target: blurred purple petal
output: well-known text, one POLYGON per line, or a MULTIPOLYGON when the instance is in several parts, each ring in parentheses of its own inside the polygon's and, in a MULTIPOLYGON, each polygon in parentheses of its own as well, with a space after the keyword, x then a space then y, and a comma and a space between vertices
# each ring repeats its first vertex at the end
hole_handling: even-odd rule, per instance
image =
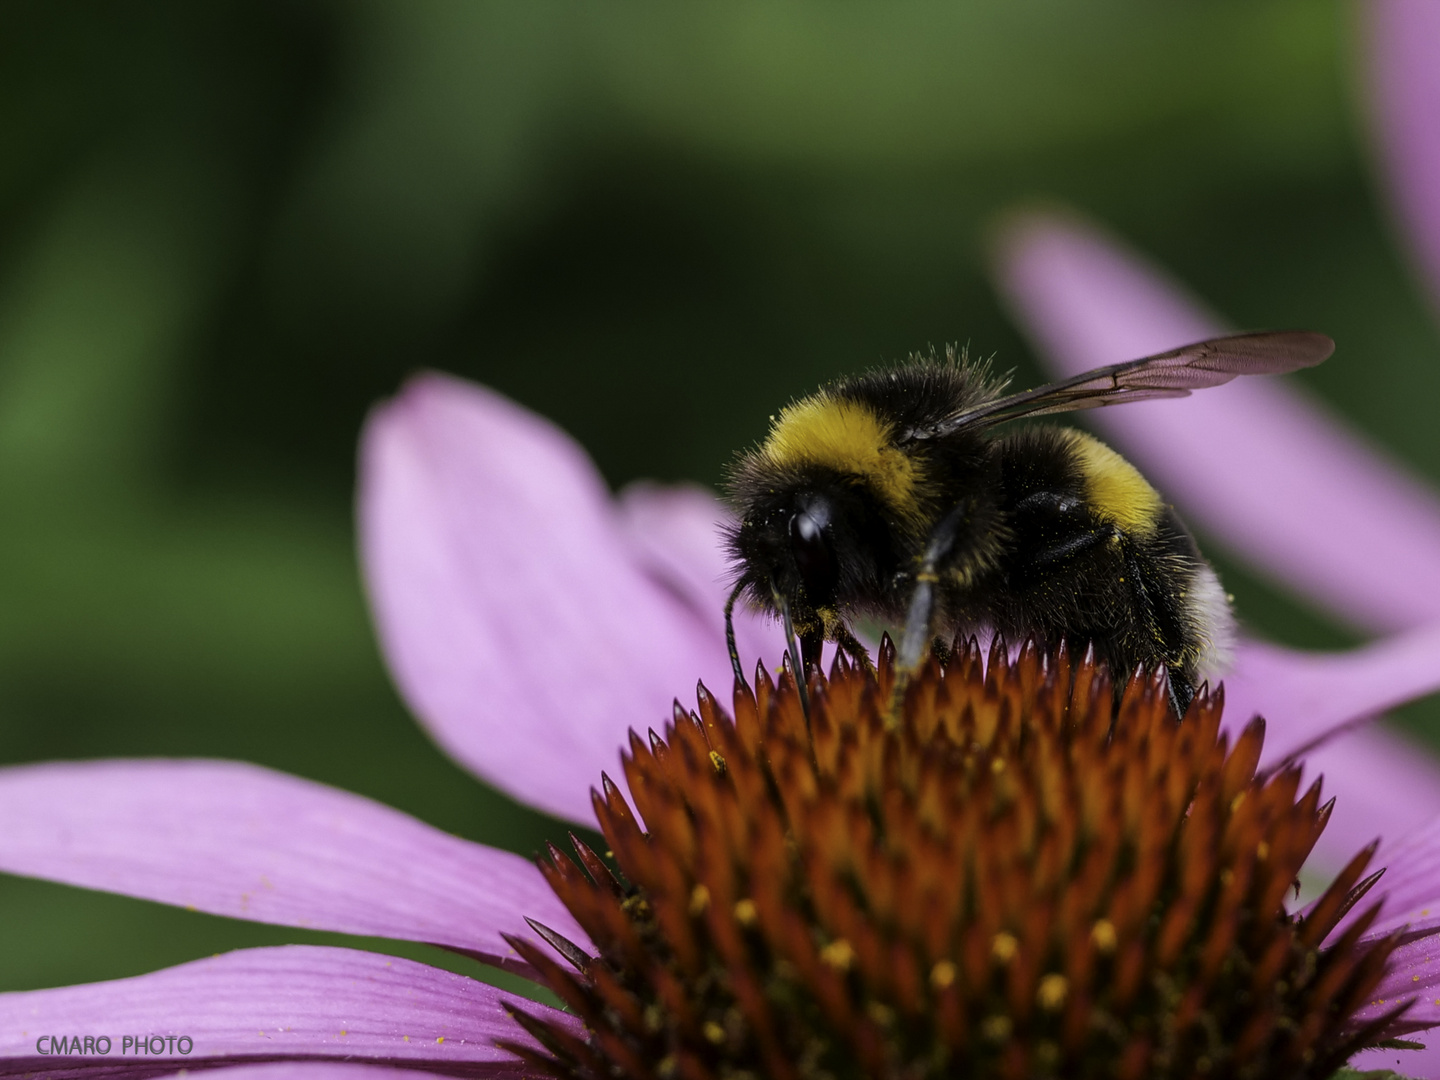
MULTIPOLYGON (((181 1054, 167 1042, 163 1062, 189 1068, 227 1059, 237 1062, 298 1058, 369 1060, 489 1076, 488 1064, 514 1063, 514 1057, 494 1046, 495 1038, 529 1042, 499 1005, 515 997, 485 983, 407 960, 356 950, 301 945, 237 951, 125 980, 0 995, 0 1077, 96 1073, 154 1075, 160 1063, 154 1055, 123 1054, 123 1036, 187 1036, 193 1043, 190 1054, 181 1054), (51 1035, 109 1035, 113 1047, 108 1055, 54 1057, 37 1053, 36 1039, 51 1035)), ((551 1023, 575 1023, 567 1015, 527 1001, 526 1010, 544 1012, 551 1023)))
POLYGON ((240 762, 148 760, 53 764, 0 768, 0 870, 139 897, 254 921, 433 943, 461 949, 516 968, 524 967, 498 935, 503 932, 531 935, 523 920, 530 915, 577 942, 589 941, 529 860, 451 836, 386 806, 354 794, 240 762))
MULTIPOLYGON (((1305 755, 1305 782, 1322 775, 1324 796, 1338 799, 1331 821, 1315 847, 1315 856, 1321 865, 1336 870, 1371 840, 1397 837, 1440 812, 1440 773, 1432 750, 1389 729, 1373 726, 1354 731, 1305 755)), ((1390 845, 1381 843, 1380 863, 1390 861, 1390 845)))
MULTIPOLYGON (((333 1061, 300 1060, 216 1067, 205 1071, 206 1080, 428 1080, 454 1074, 437 1073, 427 1069, 333 1061)), ((498 1080, 521 1080, 534 1072, 517 1061, 513 1068, 500 1065, 486 1068, 486 1076, 498 1080)), ((187 1077, 187 1073, 183 1070, 163 1079, 187 1077)), ((45 1071, 48 1078, 56 1075, 54 1069, 45 1071)))
MULTIPOLYGON (((1397 1075, 1396 1080, 1411 1078, 1418 1080, 1433 1080, 1440 1077, 1440 1042, 1428 1033, 1410 1037, 1416 1041, 1430 1040, 1424 1050, 1405 1050, 1375 1049, 1364 1051, 1353 1057, 1347 1065, 1362 1075, 1359 1080, 1371 1070, 1393 1070, 1397 1075)), ((1433 999, 1426 999, 1427 1002, 1433 1003, 1433 999)))
MULTIPOLYGON (((657 579, 673 581, 675 587, 698 601, 712 615, 723 636, 723 607, 728 597, 729 563, 719 541, 718 523, 731 519, 728 509, 711 492, 694 485, 666 486, 650 483, 635 483, 620 492, 621 523, 635 545, 637 555, 657 579)), ((784 636, 774 619, 758 616, 738 606, 734 615, 737 644, 748 675, 758 658, 774 662, 785 652, 784 636)), ((704 677, 708 687, 728 702, 733 680, 727 661, 721 675, 704 677)), ((683 701, 690 683, 676 688, 683 701)))
MULTIPOLYGON (((1376 837, 1395 838, 1440 814, 1440 763, 1430 751, 1394 731, 1376 727, 1339 731, 1363 723, 1391 708, 1440 689, 1440 629, 1439 625, 1408 632, 1343 653, 1307 653, 1249 640, 1238 650, 1235 669, 1225 680, 1227 726, 1236 731, 1256 713, 1267 718, 1265 764, 1271 764, 1329 733, 1337 736, 1302 754, 1307 776, 1325 775, 1325 795, 1338 797, 1335 812, 1315 851, 1320 860, 1335 869, 1376 837)), ((1388 846, 1381 861, 1390 860, 1388 846)))
POLYGON ((1385 166, 1385 174, 1400 222, 1399 234, 1428 282, 1432 302, 1440 307, 1440 6, 1432 0, 1375 0, 1358 6, 1365 32, 1365 74, 1370 96, 1372 128, 1385 166))
MULTIPOLYGON (((1375 889, 1385 900, 1380 919, 1373 928, 1373 932, 1380 933, 1403 927, 1416 931, 1440 928, 1440 816, 1434 816, 1396 838, 1394 843, 1386 847, 1378 863, 1387 869, 1375 889)), ((1440 948, 1434 954, 1440 962, 1440 948)))
POLYGON ((704 583, 708 559, 695 559, 701 516, 694 493, 675 497, 685 505, 684 521, 646 526, 643 541, 634 530, 658 506, 655 495, 636 495, 622 515, 584 451, 552 424, 481 387, 434 374, 413 380, 396 399, 374 410, 362 441, 359 516, 361 552, 378 630, 393 676, 410 706, 446 751, 487 780, 547 812, 590 822, 588 792, 604 768, 614 773, 627 728, 660 725, 677 694, 688 697, 697 677, 728 698, 731 681, 723 640, 719 582, 704 583))
MULTIPOLYGON (((218 1067, 206 1071, 206 1080, 432 1080, 436 1077, 448 1075, 418 1068, 406 1068, 350 1062, 302 1060, 218 1067)), ((532 1072, 518 1062, 506 1072, 505 1066, 495 1066, 499 1071, 492 1072, 487 1069, 486 1077, 520 1080, 532 1072)), ((188 1075, 182 1071, 169 1075, 177 1080, 188 1075)), ((54 1069, 46 1070, 46 1077, 56 1076, 54 1069)))
MULTIPOLYGON (((1440 502, 1432 491, 1305 395, 1293 382, 1246 378, 1186 398, 1096 411, 1089 416, 1129 454, 1194 523, 1297 591, 1362 626, 1382 630, 1404 629, 1440 619, 1440 502)), ((1145 355, 1223 331, 1223 327, 1169 278, 1111 237, 1073 217, 1035 212, 1013 219, 1000 236, 996 273, 1015 316, 1060 374, 1145 355)), ((1342 348, 1332 363, 1356 363, 1342 348)))
POLYGON ((1439 624, 1396 635, 1343 652, 1303 652, 1248 639, 1239 648, 1234 670, 1225 678, 1226 714, 1232 724, 1239 725, 1258 713, 1270 723, 1266 743, 1267 757, 1278 757, 1294 752, 1316 736, 1346 724, 1370 718, 1406 702, 1440 690, 1440 628, 1439 624))

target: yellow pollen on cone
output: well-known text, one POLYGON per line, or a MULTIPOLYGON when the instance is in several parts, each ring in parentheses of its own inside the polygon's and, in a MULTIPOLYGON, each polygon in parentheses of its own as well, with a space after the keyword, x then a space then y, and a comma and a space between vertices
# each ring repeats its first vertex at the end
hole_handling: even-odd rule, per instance
POLYGON ((996 1043, 1004 1042, 1009 1038, 1013 1028, 1012 1020, 1008 1016, 998 1015, 985 1018, 981 1024, 982 1035, 989 1041, 996 1043))
POLYGON ((710 895, 708 888, 702 884, 697 884, 691 893, 688 909, 691 915, 699 916, 709 907, 710 895))
POLYGON ((855 958, 854 950, 848 941, 841 939, 829 943, 820 952, 820 959, 829 966, 841 971, 848 970, 855 958))
POLYGON ((1046 1011, 1056 1011, 1064 1004, 1068 991, 1068 981, 1064 976, 1057 973, 1050 973, 1041 979, 1037 992, 1037 1004, 1046 1011))
POLYGON ((1118 933, 1113 923, 1103 918, 1094 923, 1091 930, 1091 938, 1099 952, 1107 955, 1114 951, 1118 943, 1118 933))
POLYGON ((865 1009, 866 1015, 881 1027, 887 1029, 893 1026, 896 1018, 894 1010, 880 1002, 872 1000, 866 1003, 865 1009))
POLYGON ((937 990, 943 990, 952 985, 957 977, 957 966, 949 960, 941 960, 934 965, 929 976, 931 986, 937 990))

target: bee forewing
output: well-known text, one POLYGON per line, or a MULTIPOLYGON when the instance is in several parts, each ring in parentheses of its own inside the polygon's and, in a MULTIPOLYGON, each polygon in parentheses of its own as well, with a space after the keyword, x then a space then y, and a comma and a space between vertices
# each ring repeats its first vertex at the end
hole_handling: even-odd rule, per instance
POLYGON ((1068 379, 1000 399, 951 418, 928 434, 931 438, 973 426, 987 426, 1016 418, 1072 411, 1156 398, 1187 396, 1193 390, 1220 385, 1240 375, 1281 374, 1318 364, 1333 353, 1334 343, 1328 336, 1306 330, 1241 334, 1198 342, 1145 358, 1095 369, 1068 379))
POLYGON ((1080 389, 1093 384, 1101 388, 1136 388, 1195 389, 1221 384, 1238 375, 1285 373, 1318 364, 1334 352, 1334 343, 1329 337, 1313 332, 1296 331, 1242 334, 1199 342, 1149 357, 1104 368, 1053 386, 1080 389))

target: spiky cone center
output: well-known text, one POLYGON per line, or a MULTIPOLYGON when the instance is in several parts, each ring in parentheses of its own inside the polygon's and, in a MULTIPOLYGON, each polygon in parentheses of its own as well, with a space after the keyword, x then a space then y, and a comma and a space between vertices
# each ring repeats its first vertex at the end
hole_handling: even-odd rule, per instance
POLYGON ((1384 1034, 1389 1018, 1363 1026, 1351 1019, 1380 979, 1393 943, 1361 943, 1373 908, 1323 949, 1320 944, 1374 878, 1360 880, 1374 849, 1361 852, 1303 918, 1286 913, 1285 896, 1330 815, 1317 783, 1301 792, 1299 768, 1257 774, 1265 725, 1257 718, 1233 742, 1220 732, 1221 695, 1202 694, 1177 723, 1160 677, 1135 677, 1117 708, 1107 674, 1090 659, 993 648, 986 664, 973 641, 924 669, 908 687, 897 716, 887 708, 896 672, 888 642, 875 675, 838 660, 827 679, 812 672, 808 725, 788 667, 776 684, 760 669, 754 694, 738 688, 733 721, 702 686, 695 712, 679 706, 662 735, 632 736, 623 763, 637 815, 607 776, 593 804, 619 873, 577 841, 578 865, 553 847, 543 872, 600 952, 595 958, 541 928, 561 957, 518 938, 512 943, 589 1029, 585 1040, 514 1013, 552 1052, 548 1058, 517 1047, 536 1067, 563 1077, 1182 1077, 1323 1077, 1384 1034))

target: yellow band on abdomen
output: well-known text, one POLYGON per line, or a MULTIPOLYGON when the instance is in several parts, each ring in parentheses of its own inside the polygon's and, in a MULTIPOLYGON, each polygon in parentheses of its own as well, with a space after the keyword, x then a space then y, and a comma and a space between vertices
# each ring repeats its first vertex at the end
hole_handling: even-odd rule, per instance
POLYGON ((1159 495, 1134 466, 1111 448, 1089 435, 1079 431, 1069 430, 1069 435, 1084 481, 1088 501, 1099 517, 1134 535, 1146 535, 1155 532, 1164 505, 1159 495))

